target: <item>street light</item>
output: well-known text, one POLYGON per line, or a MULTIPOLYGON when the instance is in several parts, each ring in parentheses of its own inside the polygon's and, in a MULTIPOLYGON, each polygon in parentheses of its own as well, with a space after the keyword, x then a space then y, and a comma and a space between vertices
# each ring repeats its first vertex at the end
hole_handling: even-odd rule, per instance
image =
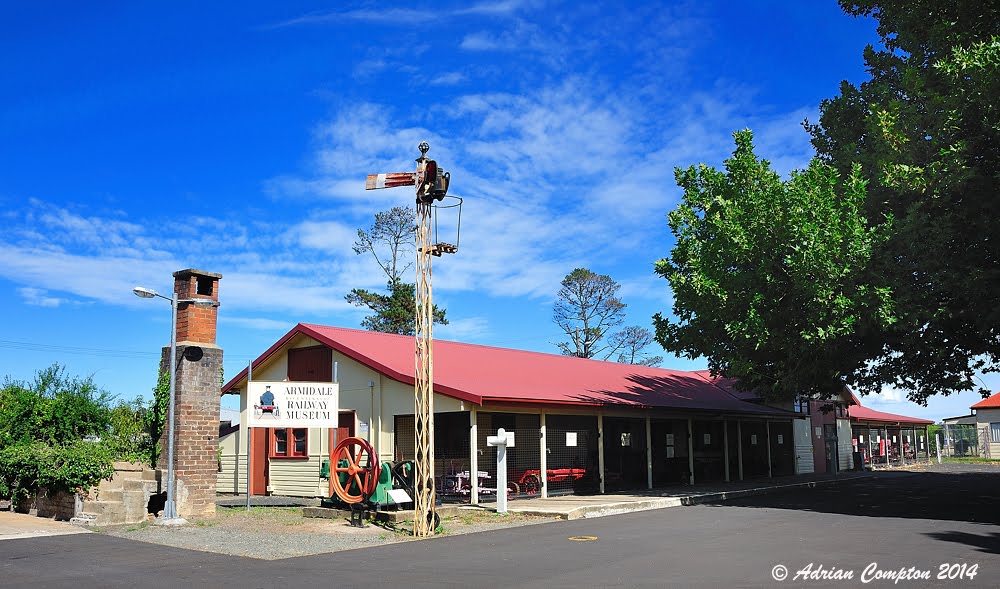
POLYGON ((144 299, 161 298, 170 302, 172 310, 170 345, 169 402, 168 441, 167 496, 162 515, 159 521, 160 525, 180 525, 186 523, 184 519, 179 517, 177 513, 175 498, 174 447, 175 416, 176 364, 176 330, 178 305, 182 303, 190 303, 198 305, 213 306, 217 304, 214 300, 199 298, 178 299, 176 292, 170 297, 164 296, 151 289, 138 286, 133 289, 133 293, 137 296, 144 299))

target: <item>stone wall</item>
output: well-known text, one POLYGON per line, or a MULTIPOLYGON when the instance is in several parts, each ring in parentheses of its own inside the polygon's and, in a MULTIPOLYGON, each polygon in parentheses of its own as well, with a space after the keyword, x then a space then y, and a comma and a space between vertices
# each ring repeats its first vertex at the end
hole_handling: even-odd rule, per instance
POLYGON ((71 520, 77 513, 79 508, 80 500, 76 494, 63 491, 53 491, 43 488, 35 496, 29 497, 19 502, 16 511, 39 517, 52 518, 59 520, 71 520))

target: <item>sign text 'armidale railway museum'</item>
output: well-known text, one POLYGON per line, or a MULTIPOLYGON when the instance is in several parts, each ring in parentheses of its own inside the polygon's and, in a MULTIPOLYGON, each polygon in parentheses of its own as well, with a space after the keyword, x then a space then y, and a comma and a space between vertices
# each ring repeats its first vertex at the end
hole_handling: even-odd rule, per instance
POLYGON ((306 427, 325 428, 336 427, 338 419, 339 384, 335 383, 273 381, 250 381, 248 388, 248 426, 253 427, 302 428, 306 427))

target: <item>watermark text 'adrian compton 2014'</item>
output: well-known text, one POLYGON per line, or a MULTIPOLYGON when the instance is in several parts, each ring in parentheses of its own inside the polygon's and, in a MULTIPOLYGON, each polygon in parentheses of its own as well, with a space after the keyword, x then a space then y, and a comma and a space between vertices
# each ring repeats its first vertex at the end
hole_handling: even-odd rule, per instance
MULTIPOLYGON (((794 572, 791 581, 836 580, 854 581, 858 580, 865 584, 875 581, 892 581, 895 585, 901 582, 927 580, 973 580, 978 573, 979 563, 943 563, 937 566, 937 570, 923 568, 914 566, 892 567, 882 567, 876 562, 872 562, 859 572, 852 568, 828 567, 822 564, 810 563, 794 572)), ((791 573, 786 566, 779 564, 772 568, 772 577, 778 581, 785 581, 791 573)))

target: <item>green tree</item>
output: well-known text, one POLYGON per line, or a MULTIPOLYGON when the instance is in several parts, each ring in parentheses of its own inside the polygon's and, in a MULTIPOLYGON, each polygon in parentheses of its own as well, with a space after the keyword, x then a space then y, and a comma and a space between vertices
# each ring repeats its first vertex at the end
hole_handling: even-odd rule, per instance
POLYGON ((872 392, 887 384, 907 391, 911 400, 924 403, 929 395, 975 388, 974 372, 1000 370, 1000 306, 996 305, 996 288, 1000 281, 1000 226, 996 222, 1000 165, 1000 5, 996 0, 947 2, 935 0, 840 0, 841 7, 850 15, 875 17, 883 48, 866 47, 863 55, 871 78, 858 86, 843 81, 839 95, 822 103, 819 125, 808 126, 820 157, 846 175, 857 165, 870 186, 865 208, 869 220, 894 216, 892 238, 877 245, 869 270, 870 279, 892 284, 896 323, 872 331, 858 342, 868 360, 857 373, 860 390, 872 392))
POLYGON ((570 341, 555 343, 563 354, 583 358, 594 358, 603 353, 607 352, 606 358, 615 351, 604 339, 610 329, 624 322, 625 314, 624 310, 626 306, 616 295, 621 286, 609 276, 597 274, 586 268, 576 268, 564 277, 553 308, 553 320, 568 337, 570 341))
POLYGON ((786 182, 754 153, 751 131, 735 132, 736 149, 722 171, 703 165, 674 171, 683 193, 682 203, 669 216, 669 225, 677 241, 669 257, 656 262, 656 272, 668 280, 674 294, 673 318, 655 315, 656 338, 665 349, 691 358, 706 357, 712 371, 736 379, 739 387, 755 390, 772 399, 789 399, 801 394, 829 395, 838 391, 862 361, 853 351, 859 334, 869 325, 886 326, 893 321, 889 288, 863 280, 873 248, 884 241, 889 222, 871 226, 864 214, 865 182, 856 169, 843 177, 832 167, 815 160, 806 169, 794 172, 786 182))
POLYGON ((107 431, 110 421, 109 409, 110 397, 105 391, 99 389, 90 377, 86 378, 68 377, 63 366, 54 365, 38 371, 30 384, 6 378, 0 390, 0 444, 7 445, 33 440, 53 445, 100 435, 107 431))
MULTIPOLYGON (((415 294, 415 285, 398 280, 387 283, 388 295, 361 289, 353 289, 345 298, 354 305, 367 307, 374 313, 363 319, 362 325, 366 330, 405 335, 414 335, 416 307, 415 294)), ((443 310, 434 305, 433 312, 433 319, 435 323, 446 325, 448 321, 443 310)))
MULTIPOLYGON (((415 212, 412 208, 396 207, 376 213, 373 225, 368 229, 358 229, 358 238, 352 248, 357 255, 370 254, 388 279, 385 294, 365 289, 354 289, 344 298, 355 306, 368 308, 373 314, 364 318, 362 325, 366 330, 414 336, 416 311, 415 284, 402 281, 401 274, 412 266, 412 262, 402 262, 404 255, 415 253, 415 212)), ((432 311, 434 323, 447 325, 446 312, 435 304, 432 311)))

